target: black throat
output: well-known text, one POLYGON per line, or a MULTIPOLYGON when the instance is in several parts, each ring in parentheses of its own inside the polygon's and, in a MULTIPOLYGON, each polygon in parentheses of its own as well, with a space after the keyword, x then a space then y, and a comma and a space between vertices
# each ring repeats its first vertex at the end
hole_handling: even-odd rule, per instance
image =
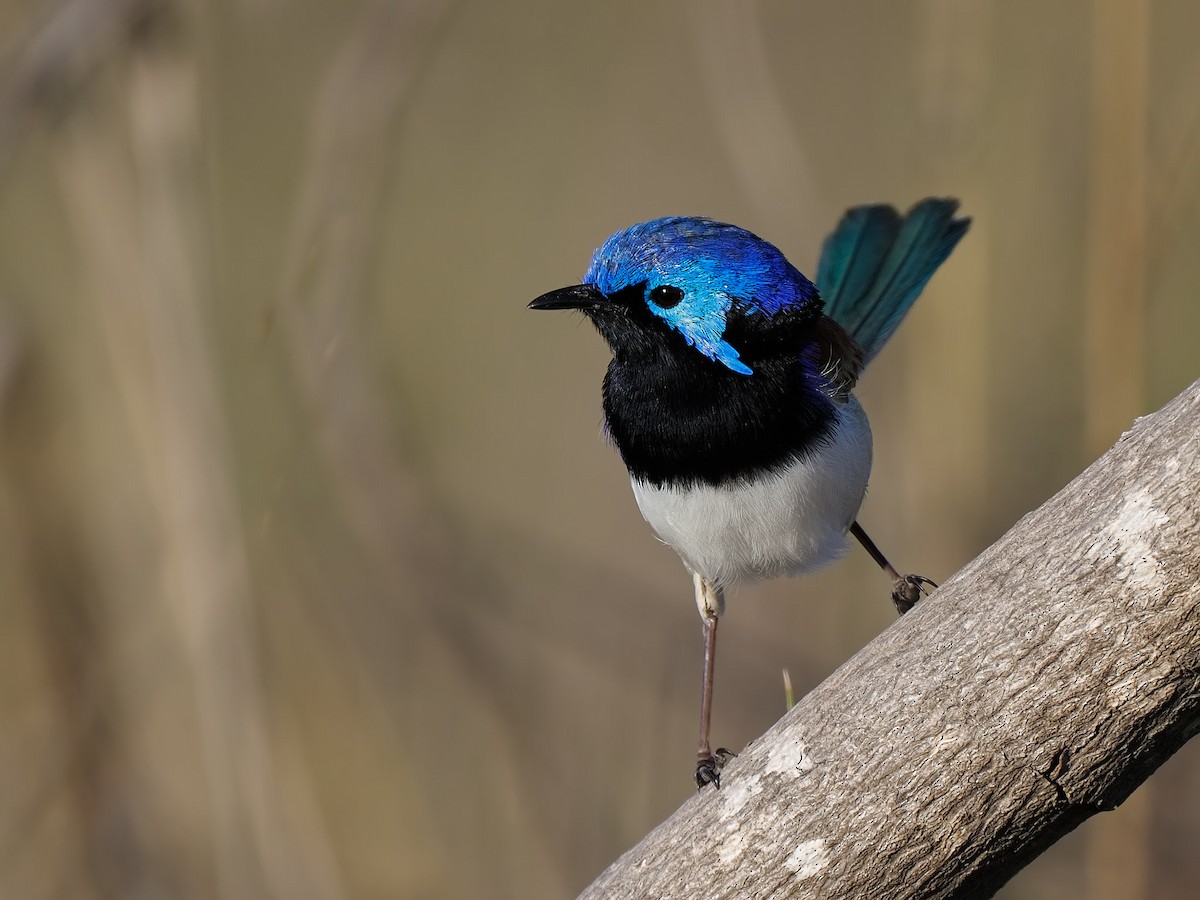
POLYGON ((725 334, 754 374, 741 375, 704 356, 660 321, 643 319, 636 302, 590 316, 615 353, 603 383, 603 404, 607 428, 633 478, 659 485, 719 485, 746 480, 781 468, 808 455, 828 439, 835 421, 835 404, 820 376, 819 348, 814 337, 815 316, 808 314, 783 323, 776 317, 767 328, 730 323, 725 334))

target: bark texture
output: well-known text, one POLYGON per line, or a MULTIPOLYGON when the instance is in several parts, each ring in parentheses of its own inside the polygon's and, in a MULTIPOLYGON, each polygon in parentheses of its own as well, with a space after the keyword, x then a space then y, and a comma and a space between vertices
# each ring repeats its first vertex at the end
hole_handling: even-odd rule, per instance
POLYGON ((722 788, 702 791, 605 871, 581 898, 966 898, 989 897, 1017 871, 1087 817, 1114 808, 1200 728, 1200 381, 1161 410, 1138 421, 1105 455, 818 686, 764 736, 750 744, 723 772, 722 788))

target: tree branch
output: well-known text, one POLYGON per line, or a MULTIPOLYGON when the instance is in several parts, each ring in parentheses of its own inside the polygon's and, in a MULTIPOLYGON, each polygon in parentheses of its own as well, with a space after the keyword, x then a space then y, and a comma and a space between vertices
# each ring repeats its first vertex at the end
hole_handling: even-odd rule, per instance
POLYGON ((835 672, 725 769, 721 790, 705 789, 606 870, 580 898, 921 898, 988 898, 1023 866, 1091 815, 1115 808, 1200 727, 1200 380, 1160 411, 1138 421, 1104 456, 835 672))

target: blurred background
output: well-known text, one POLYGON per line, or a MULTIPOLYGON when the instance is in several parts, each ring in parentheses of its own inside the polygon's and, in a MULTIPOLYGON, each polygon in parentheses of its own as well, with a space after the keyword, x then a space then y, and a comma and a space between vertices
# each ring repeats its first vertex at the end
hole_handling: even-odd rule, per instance
MULTIPOLYGON (((900 568, 944 579, 1067 482, 1129 426, 1199 377, 1200 6, 1187 0, 679 2, 307 2, 279 0, 4 0, 0 12, 0 890, 2 898, 568 898, 691 795, 701 633, 686 573, 639 519, 620 460, 601 438, 599 391, 607 350, 582 319, 526 313, 529 298, 579 279, 595 246, 614 229, 660 214, 706 214, 740 224, 775 242, 810 276, 822 237, 849 204, 956 195, 975 225, 859 388, 875 429, 876 469, 861 521, 900 568)), ((893 621, 886 581, 863 552, 814 578, 763 585, 732 595, 722 633, 714 738, 738 749, 782 715, 784 667, 802 694, 893 621)), ((1187 746, 1117 812, 1090 820, 1003 890, 1003 898, 1194 898, 1200 875, 1200 747, 1187 746)))

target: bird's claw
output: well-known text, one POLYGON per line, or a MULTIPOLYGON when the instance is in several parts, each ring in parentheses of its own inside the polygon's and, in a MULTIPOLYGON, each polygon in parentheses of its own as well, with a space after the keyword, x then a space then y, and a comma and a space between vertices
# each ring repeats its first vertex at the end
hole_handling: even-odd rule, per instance
POLYGON ((900 614, 906 613, 925 595, 929 594, 929 588, 937 588, 937 583, 923 576, 910 574, 899 578, 894 582, 891 597, 893 604, 900 614))
POLYGON ((720 785, 720 775, 723 769, 737 754, 722 747, 710 755, 702 757, 698 760, 695 777, 698 790, 711 783, 719 789, 720 785))

